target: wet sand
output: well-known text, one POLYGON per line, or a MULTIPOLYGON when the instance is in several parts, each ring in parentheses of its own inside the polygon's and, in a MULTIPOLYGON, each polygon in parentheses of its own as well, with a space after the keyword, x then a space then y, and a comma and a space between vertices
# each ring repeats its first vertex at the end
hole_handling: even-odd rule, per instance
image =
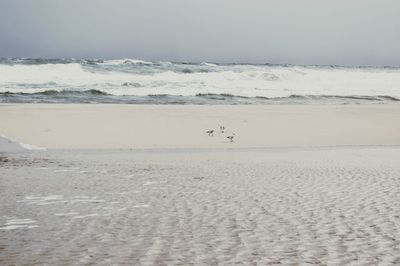
POLYGON ((268 106, 263 105, 213 106, 188 106, 116 105, 34 104, 0 105, 0 133, 24 143, 41 147, 61 149, 136 149, 159 148, 224 148, 297 147, 355 145, 400 145, 400 104, 386 105, 290 105, 268 106), (227 135, 235 132, 235 143, 229 145, 227 135), (218 124, 226 126, 225 134, 218 134, 218 124), (204 132, 210 129, 217 130, 213 137, 209 137, 204 132))
POLYGON ((0 265, 48 264, 53 265, 111 264, 150 265, 356 265, 400 265, 400 160, 399 109, 398 105, 370 106, 269 106, 208 107, 194 106, 153 106, 73 105, 2 105, 0 109, 0 133, 22 142, 50 148, 44 151, 22 150, 17 142, 0 139, 0 265), (237 131, 237 139, 233 144, 225 140, 226 135, 217 132, 212 138, 203 132, 219 122, 237 131))

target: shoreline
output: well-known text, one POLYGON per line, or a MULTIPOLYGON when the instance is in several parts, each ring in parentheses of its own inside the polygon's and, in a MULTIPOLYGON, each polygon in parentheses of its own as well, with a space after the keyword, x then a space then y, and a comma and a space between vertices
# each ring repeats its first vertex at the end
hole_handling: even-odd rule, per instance
POLYGON ((102 104, 0 104, 0 133, 18 142, 50 149, 160 149, 269 148, 352 146, 400 146, 400 105, 299 105, 261 106, 257 105, 209 106, 187 105, 182 106, 164 105, 124 105, 102 104), (214 137, 206 135, 206 130, 215 129, 214 137), (227 129, 223 134, 219 132, 219 124, 224 125, 227 129), (226 137, 235 132, 233 144, 226 137))

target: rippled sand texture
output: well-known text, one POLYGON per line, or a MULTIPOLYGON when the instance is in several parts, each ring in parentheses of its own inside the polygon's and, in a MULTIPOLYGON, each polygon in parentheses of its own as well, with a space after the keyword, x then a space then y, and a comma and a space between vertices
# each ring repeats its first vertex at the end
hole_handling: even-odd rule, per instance
POLYGON ((190 265, 273 264, 383 265, 400 264, 400 148, 338 148, 330 149, 286 150, 282 149, 214 151, 95 151, 51 152, 15 156, 0 163, 0 264, 41 264, 48 263, 53 265, 94 263, 102 265, 125 263, 147 265, 190 265))

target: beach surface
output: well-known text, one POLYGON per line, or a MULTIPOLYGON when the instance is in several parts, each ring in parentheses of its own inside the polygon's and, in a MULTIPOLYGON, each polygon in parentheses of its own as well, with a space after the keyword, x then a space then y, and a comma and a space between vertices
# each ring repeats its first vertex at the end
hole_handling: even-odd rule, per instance
POLYGON ((50 151, 24 155, 10 155, 0 162, 0 203, 0 265, 48 264, 55 265, 109 264, 160 265, 305 265, 398 265, 400 261, 400 148, 345 148, 278 150, 162 151, 96 150, 86 151, 50 151))
POLYGON ((304 106, 144 106, 110 105, 0 105, 0 133, 7 137, 0 140, 0 265, 48 264, 53 265, 122 265, 330 265, 400 265, 400 105, 304 106), (225 139, 232 131, 236 133, 234 142, 225 139), (218 124, 224 124, 227 132, 220 134, 218 124), (217 131, 209 137, 205 131, 212 128, 217 131), (43 146, 48 150, 34 150, 43 146))
POLYGON ((160 148, 243 148, 278 147, 341 146, 346 145, 400 145, 400 104, 374 105, 279 105, 196 106, 146 105, 123 105, 33 104, 7 104, 0 106, 0 133, 23 143, 53 149, 137 149, 160 148), (235 132, 234 143, 230 143, 226 137, 235 132), (205 132, 211 129, 215 130, 214 137, 209 137, 205 132), (227 127, 224 134, 219 133, 219 124, 227 127))

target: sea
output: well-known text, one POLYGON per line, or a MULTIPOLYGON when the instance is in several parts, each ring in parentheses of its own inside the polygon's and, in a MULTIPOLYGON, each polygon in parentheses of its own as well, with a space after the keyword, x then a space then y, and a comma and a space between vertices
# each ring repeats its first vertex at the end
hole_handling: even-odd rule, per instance
POLYGON ((108 60, 90 59, 53 59, 31 58, 0 58, 0 103, 103 103, 126 104, 167 104, 224 105, 247 104, 382 104, 400 103, 400 68, 392 67, 357 67, 304 65, 254 64, 229 64, 177 62, 152 62, 130 59, 108 60))

